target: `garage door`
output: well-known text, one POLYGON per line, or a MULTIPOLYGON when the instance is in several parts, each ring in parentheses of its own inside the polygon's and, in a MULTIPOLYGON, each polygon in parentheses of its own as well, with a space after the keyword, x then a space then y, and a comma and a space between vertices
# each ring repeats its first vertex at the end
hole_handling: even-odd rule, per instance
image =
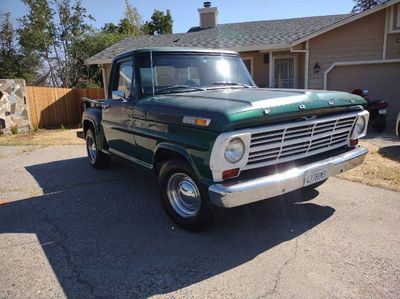
POLYGON ((389 106, 388 111, 389 115, 388 120, 388 129, 393 129, 395 126, 395 122, 397 114, 400 110, 400 63, 390 63, 386 64, 361 65, 355 66, 336 66, 328 75, 328 89, 333 90, 337 90, 350 92, 357 88, 364 89, 368 89, 370 94, 370 99, 380 99, 388 102, 390 106, 389 106))

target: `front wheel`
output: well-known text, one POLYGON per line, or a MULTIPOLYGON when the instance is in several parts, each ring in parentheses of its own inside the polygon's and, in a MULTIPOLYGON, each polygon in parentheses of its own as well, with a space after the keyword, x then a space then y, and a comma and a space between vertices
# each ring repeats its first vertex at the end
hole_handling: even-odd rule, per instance
POLYGON ((160 170, 158 180, 161 199, 164 209, 172 220, 181 227, 190 231, 198 232, 203 231, 208 228, 212 221, 215 208, 212 204, 208 196, 208 190, 199 183, 192 169, 187 162, 181 159, 172 159, 164 163, 160 170))
POLYGON ((86 147, 89 160, 89 162, 93 167, 98 169, 107 167, 110 163, 110 156, 98 150, 97 143, 95 136, 95 135, 92 129, 88 129, 87 133, 86 134, 86 147))

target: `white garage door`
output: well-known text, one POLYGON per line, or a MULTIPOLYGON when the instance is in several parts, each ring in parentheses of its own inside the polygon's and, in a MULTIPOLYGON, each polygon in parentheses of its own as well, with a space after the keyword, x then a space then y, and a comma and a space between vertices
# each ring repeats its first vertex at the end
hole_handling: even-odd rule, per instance
POLYGON ((355 66, 336 66, 328 75, 328 90, 337 90, 350 92, 355 89, 368 89, 370 93, 370 99, 380 99, 388 102, 390 106, 389 106, 388 111, 389 115, 388 120, 388 129, 394 128, 397 114, 400 110, 400 63, 390 63, 386 64, 359 65, 355 66))

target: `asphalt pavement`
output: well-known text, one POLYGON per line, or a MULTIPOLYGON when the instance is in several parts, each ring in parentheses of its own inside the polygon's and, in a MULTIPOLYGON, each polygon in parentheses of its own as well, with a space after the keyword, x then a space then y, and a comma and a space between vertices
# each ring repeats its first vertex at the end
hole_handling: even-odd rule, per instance
POLYGON ((53 146, 49 147, 0 147, 0 298, 293 298, 400 298, 400 193, 366 186, 333 178, 316 190, 306 192, 298 191, 262 202, 227 210, 218 210, 215 221, 207 232, 199 234, 189 233, 175 226, 163 212, 158 196, 155 182, 151 175, 125 161, 113 160, 112 167, 101 171, 91 168, 86 160, 84 146, 53 146))

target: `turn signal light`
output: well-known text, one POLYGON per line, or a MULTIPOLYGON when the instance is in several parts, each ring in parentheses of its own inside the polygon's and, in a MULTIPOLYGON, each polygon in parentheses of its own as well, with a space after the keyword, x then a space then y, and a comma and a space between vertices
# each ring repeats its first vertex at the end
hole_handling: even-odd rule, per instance
POLYGON ((232 169, 224 171, 222 174, 222 176, 223 180, 224 180, 238 176, 239 172, 240 169, 238 168, 234 169, 232 169))
POLYGON ((351 139, 350 142, 350 146, 354 146, 358 145, 358 139, 351 139))

